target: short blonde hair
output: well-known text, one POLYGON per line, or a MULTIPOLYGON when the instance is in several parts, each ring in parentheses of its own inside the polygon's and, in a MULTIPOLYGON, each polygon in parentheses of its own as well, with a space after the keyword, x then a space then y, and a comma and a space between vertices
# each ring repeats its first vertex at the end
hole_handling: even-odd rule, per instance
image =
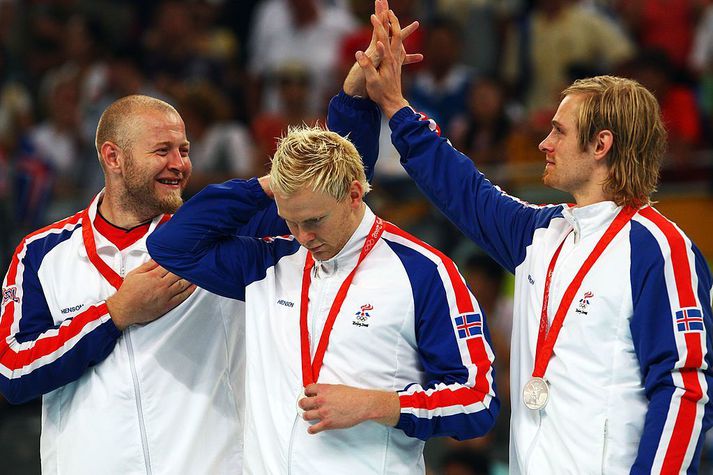
POLYGON ((652 93, 639 83, 630 79, 611 76, 599 76, 591 78, 577 80, 562 92, 562 97, 575 94, 585 96, 579 107, 577 123, 579 143, 582 150, 592 143, 597 133, 603 130, 610 130, 613 135, 613 145, 607 157, 609 173, 603 185, 605 191, 619 205, 640 206, 649 202, 651 194, 656 190, 661 166, 667 145, 667 135, 661 116, 659 105, 652 93))
POLYGON ((98 154, 101 155, 101 145, 108 141, 114 143, 126 152, 131 147, 134 131, 143 125, 137 122, 142 112, 153 110, 165 113, 174 113, 180 116, 174 107, 164 101, 149 96, 139 95, 130 95, 118 99, 107 107, 100 117, 95 136, 95 146, 98 154))
POLYGON ((371 188, 367 182, 362 159, 355 147, 349 140, 336 133, 317 126, 313 127, 304 126, 291 127, 286 135, 279 139, 277 149, 272 160, 270 175, 270 185, 273 191, 285 196, 289 196, 305 187, 309 187, 312 191, 324 193, 340 201, 347 197, 353 181, 360 181, 365 195, 371 188))

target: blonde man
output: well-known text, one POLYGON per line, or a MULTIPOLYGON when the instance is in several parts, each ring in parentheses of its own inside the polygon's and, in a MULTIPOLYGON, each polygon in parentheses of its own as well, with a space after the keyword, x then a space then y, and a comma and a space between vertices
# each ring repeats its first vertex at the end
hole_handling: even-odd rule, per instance
MULTIPOLYGON (((455 151, 445 138, 440 137, 436 124, 409 108, 400 91, 401 41, 398 20, 391 14, 391 39, 382 23, 372 22, 383 46, 384 59, 377 69, 365 55, 357 52, 358 62, 365 72, 367 93, 390 118, 391 135, 406 170, 433 202, 467 235, 516 276, 511 360, 511 417, 510 473, 695 473, 703 439, 711 423, 711 274, 701 253, 683 232, 650 205, 667 139, 654 96, 635 81, 606 76, 577 81, 564 91, 549 134, 538 146, 545 155, 544 184, 572 194, 575 205, 533 206, 505 194, 486 179, 468 158, 455 151)), ((349 111, 332 108, 329 115, 348 117, 349 111)))
POLYGON ((149 242, 150 253, 161 264, 189 280, 246 303, 247 353, 245 468, 248 473, 423 473, 422 441, 434 436, 452 436, 462 439, 482 435, 492 427, 499 407, 493 386, 493 356, 482 312, 453 263, 443 254, 374 215, 362 200, 369 188, 360 156, 353 145, 336 133, 316 128, 293 129, 280 142, 269 176, 244 182, 238 180, 208 187, 192 199, 149 242), (292 235, 259 240, 235 235, 237 229, 257 211, 270 204, 272 196, 292 235))

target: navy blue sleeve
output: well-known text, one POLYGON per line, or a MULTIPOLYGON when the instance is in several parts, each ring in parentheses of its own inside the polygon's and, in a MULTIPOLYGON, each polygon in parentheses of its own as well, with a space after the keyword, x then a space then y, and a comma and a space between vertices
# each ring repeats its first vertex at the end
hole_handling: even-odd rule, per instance
POLYGON ((645 423, 632 473, 696 473, 704 436, 713 421, 710 400, 713 393, 711 326, 711 277, 709 269, 699 251, 677 227, 651 208, 645 208, 632 224, 630 237, 632 298, 634 310, 630 325, 635 350, 640 363, 645 392, 649 402, 645 423))
POLYGON ((392 141, 400 155, 403 166, 432 203, 452 221, 462 232, 486 251, 497 261, 512 273, 524 259, 527 246, 531 244, 534 233, 537 228, 546 226, 552 218, 561 214, 561 206, 551 206, 541 207, 528 204, 506 194, 483 176, 470 159, 454 149, 448 141, 440 136, 438 127, 433 121, 409 108, 403 108, 391 118, 392 141))
POLYGON ((381 111, 375 103, 368 99, 358 98, 349 96, 342 91, 330 100, 328 111, 327 124, 329 129, 349 139, 354 144, 361 156, 364 164, 367 179, 371 182, 374 174, 374 169, 379 153, 379 140, 381 124, 381 111))
MULTIPOLYGON (((61 387, 80 378, 88 368, 104 360, 112 351, 121 333, 114 325, 103 301, 87 307, 72 317, 57 324, 53 320, 38 273, 44 256, 56 245, 72 233, 64 227, 78 224, 61 222, 30 235, 18 246, 2 285, 2 304, 0 308, 0 392, 10 403, 23 403, 61 387)), ((81 226, 76 226, 76 232, 81 232, 81 226)))
POLYGON ((150 235, 147 241, 147 247, 153 259, 170 271, 213 293, 244 301, 246 286, 264 276, 267 268, 273 265, 280 256, 296 252, 299 246, 297 242, 290 238, 282 240, 259 239, 242 235, 258 213, 263 212, 272 205, 272 201, 264 192, 257 179, 246 180, 231 180, 221 184, 209 185, 185 203, 173 217, 150 235))
POLYGON ((254 237, 259 238, 271 236, 278 236, 291 234, 285 222, 277 213, 277 208, 275 202, 271 200, 271 203, 264 208, 259 210, 250 218, 248 222, 241 226, 237 231, 237 235, 254 237))
POLYGON ((410 280, 414 298, 415 328, 419 356, 425 375, 424 380, 412 383, 399 392, 401 415, 396 426, 410 436, 425 440, 437 436, 448 436, 461 440, 482 436, 493 428, 501 404, 496 395, 494 357, 484 315, 454 264, 446 256, 437 254, 438 263, 420 252, 418 240, 413 240, 416 246, 387 241, 402 262, 410 280))

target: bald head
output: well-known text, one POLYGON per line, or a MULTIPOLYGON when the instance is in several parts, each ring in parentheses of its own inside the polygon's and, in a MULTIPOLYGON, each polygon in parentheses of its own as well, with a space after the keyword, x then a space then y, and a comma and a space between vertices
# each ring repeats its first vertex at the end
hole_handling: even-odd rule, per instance
POLYGON ((106 142, 112 142, 124 150, 128 150, 134 138, 135 132, 143 127, 142 121, 146 112, 155 111, 167 114, 172 113, 180 116, 174 107, 163 101, 152 97, 141 95, 130 95, 117 100, 107 107, 100 118, 97 128, 95 142, 97 152, 101 157, 101 146, 106 142))

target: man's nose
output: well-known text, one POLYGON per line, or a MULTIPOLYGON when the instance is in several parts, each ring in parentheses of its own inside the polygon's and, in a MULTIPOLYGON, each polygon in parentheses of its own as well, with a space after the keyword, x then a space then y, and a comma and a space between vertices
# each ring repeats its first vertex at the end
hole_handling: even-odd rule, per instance
POLYGON ((548 136, 543 139, 538 146, 539 150, 544 153, 549 153, 553 151, 550 139, 551 135, 552 134, 548 134, 548 136))
POLYGON ((186 167, 190 160, 188 156, 183 156, 181 152, 177 149, 170 152, 168 158, 168 162, 167 167, 170 169, 180 171, 184 171, 186 167))
POLYGON ((314 240, 316 236, 313 232, 309 232, 297 226, 295 237, 300 243, 304 245, 314 240))

